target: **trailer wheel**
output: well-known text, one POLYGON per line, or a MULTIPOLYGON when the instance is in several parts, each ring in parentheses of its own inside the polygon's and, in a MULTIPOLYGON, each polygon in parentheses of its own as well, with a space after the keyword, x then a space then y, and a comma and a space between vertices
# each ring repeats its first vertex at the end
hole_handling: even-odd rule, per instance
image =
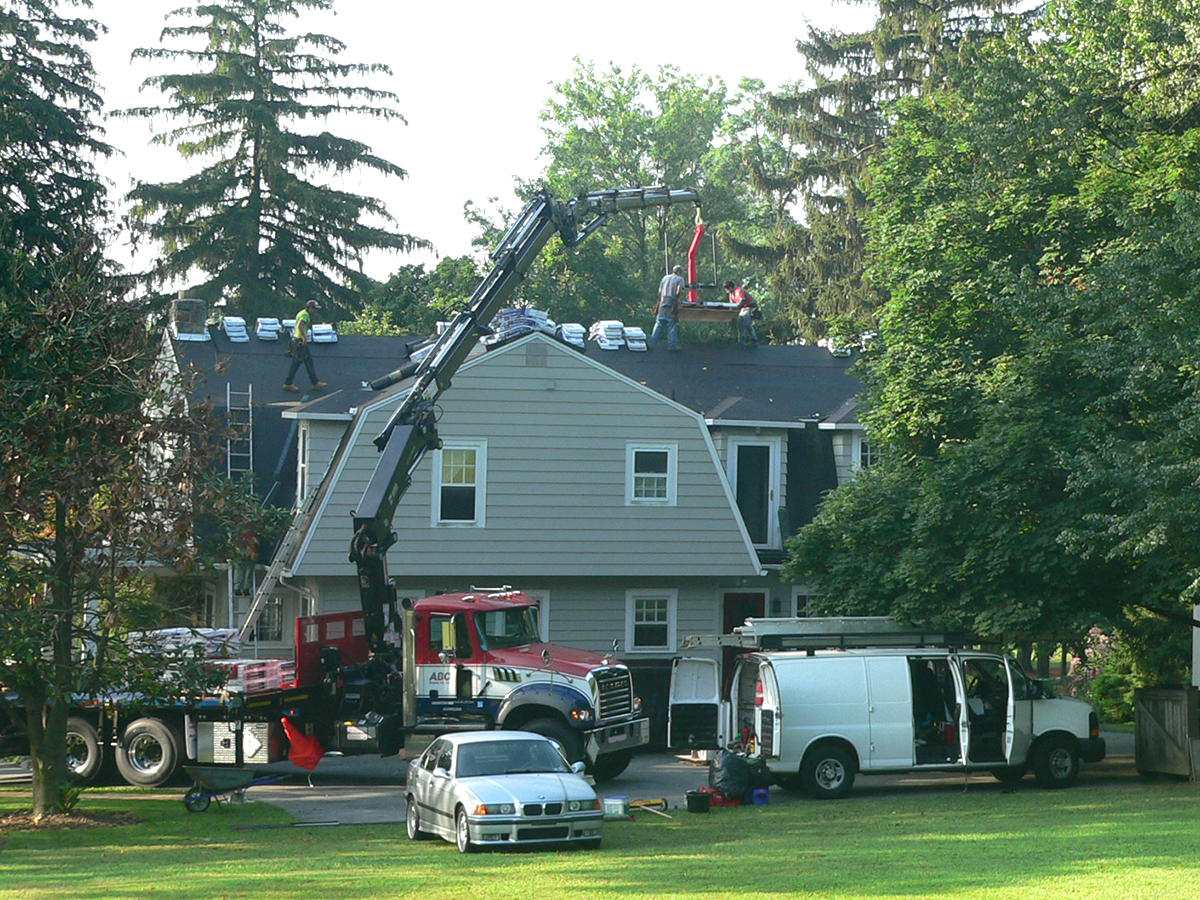
POLYGON ((103 747, 96 730, 87 720, 76 717, 69 717, 66 724, 66 744, 67 766, 71 780, 77 783, 85 785, 91 784, 96 778, 103 764, 103 747))
POLYGON ((141 717, 127 726, 120 740, 116 757, 117 768, 123 779, 131 785, 141 787, 156 787, 167 783, 175 774, 179 765, 183 741, 173 730, 159 720, 141 717))
POLYGON ((604 782, 617 777, 628 767, 633 757, 633 749, 627 749, 601 755, 589 766, 589 770, 596 782, 604 782))
POLYGON ((531 721, 522 726, 522 730, 532 732, 558 742, 561 746, 568 762, 573 763, 584 758, 582 740, 579 734, 557 720, 549 718, 539 718, 531 721))
POLYGON ((856 765, 853 755, 841 744, 829 740, 817 744, 807 752, 801 765, 800 777, 808 794, 817 799, 831 799, 843 796, 852 788, 856 772, 856 765))

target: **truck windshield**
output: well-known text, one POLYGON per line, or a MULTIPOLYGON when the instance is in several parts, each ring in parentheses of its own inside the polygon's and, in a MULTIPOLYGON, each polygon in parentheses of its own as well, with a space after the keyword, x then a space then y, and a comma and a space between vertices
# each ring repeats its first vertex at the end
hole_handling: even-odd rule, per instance
POLYGON ((520 607, 511 609, 477 613, 474 618, 481 647, 485 649, 503 649, 525 645, 539 641, 535 607, 520 607))

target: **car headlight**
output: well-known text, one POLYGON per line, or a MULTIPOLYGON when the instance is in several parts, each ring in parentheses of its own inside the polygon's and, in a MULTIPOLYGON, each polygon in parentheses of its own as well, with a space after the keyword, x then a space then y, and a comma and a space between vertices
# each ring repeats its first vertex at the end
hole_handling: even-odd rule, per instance
POLYGON ((571 812, 577 812, 587 810, 599 810, 601 806, 599 798, 591 800, 577 800, 569 801, 567 809, 571 812))
POLYGON ((476 816, 499 815, 510 815, 514 814, 514 805, 510 803, 494 804, 479 804, 475 808, 472 814, 476 816))

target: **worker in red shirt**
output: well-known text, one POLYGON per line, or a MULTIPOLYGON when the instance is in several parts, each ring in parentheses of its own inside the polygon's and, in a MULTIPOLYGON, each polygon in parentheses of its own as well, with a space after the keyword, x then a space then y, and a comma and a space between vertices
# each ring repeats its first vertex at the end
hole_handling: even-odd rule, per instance
POLYGON ((758 340, 753 320, 758 314, 758 304, 746 290, 731 280, 727 280, 723 286, 727 292, 730 303, 737 303, 739 310, 737 318, 738 336, 738 342, 753 346, 757 345, 758 340))

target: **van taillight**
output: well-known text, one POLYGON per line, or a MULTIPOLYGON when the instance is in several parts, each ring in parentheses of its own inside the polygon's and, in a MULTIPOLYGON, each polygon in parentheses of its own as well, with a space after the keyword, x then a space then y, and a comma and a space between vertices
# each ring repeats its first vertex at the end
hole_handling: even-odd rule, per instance
POLYGON ((764 699, 763 694, 763 684, 761 680, 757 680, 755 688, 755 706, 759 707, 763 706, 764 699))

